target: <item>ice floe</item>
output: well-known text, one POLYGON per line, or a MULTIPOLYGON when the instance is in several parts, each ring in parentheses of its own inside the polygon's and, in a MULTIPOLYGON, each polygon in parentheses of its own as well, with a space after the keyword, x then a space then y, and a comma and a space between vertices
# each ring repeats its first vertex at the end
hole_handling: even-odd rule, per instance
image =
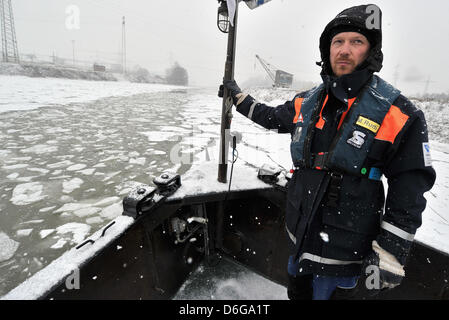
POLYGON ((95 171, 97 169, 91 168, 89 169, 87 169, 76 171, 84 175, 92 175, 95 171))
POLYGON ((32 220, 21 222, 20 225, 29 224, 39 224, 45 221, 42 219, 34 219, 36 220, 32 220))
POLYGON ((169 132, 157 131, 149 131, 147 132, 140 132, 140 134, 145 135, 148 139, 150 141, 156 142, 160 142, 170 140, 172 141, 177 139, 174 138, 180 134, 178 133, 169 132))
POLYGON ((142 157, 138 157, 140 158, 131 158, 129 159, 129 163, 132 164, 144 165, 146 161, 146 158, 142 157))
POLYGON ((85 238, 89 233, 91 228, 89 225, 80 223, 71 222, 63 225, 56 228, 56 233, 60 235, 72 234, 72 238, 70 239, 69 240, 77 244, 83 241, 85 238))
POLYGON ((15 172, 16 173, 12 173, 7 176, 7 178, 13 180, 19 177, 20 175, 19 173, 15 172))
POLYGON ((51 146, 44 144, 39 144, 28 148, 24 148, 20 150, 22 153, 26 153, 45 154, 58 151, 58 147, 56 146, 51 146))
POLYGON ((123 205, 121 201, 120 202, 110 205, 106 207, 100 212, 100 216, 104 218, 111 219, 113 219, 119 216, 123 213, 123 205))
POLYGON ((20 184, 14 188, 11 200, 12 203, 16 205, 22 206, 37 202, 47 197, 47 196, 42 194, 43 192, 43 184, 36 182, 32 182, 28 183, 20 184))
POLYGON ((103 222, 104 220, 100 217, 95 216, 95 217, 88 218, 86 219, 86 223, 90 225, 94 224, 98 224, 103 222))
POLYGON ((46 237, 51 234, 56 230, 54 229, 44 229, 40 231, 39 234, 41 238, 42 239, 46 238, 46 237))
POLYGON ((25 168, 28 167, 28 164, 13 164, 15 165, 11 165, 3 166, 2 169, 8 170, 12 170, 25 168))
POLYGON ((55 206, 49 206, 51 207, 47 207, 39 209, 39 213, 40 212, 44 213, 50 211, 55 208, 57 207, 55 206))
POLYGON ((32 233, 33 229, 32 228, 30 229, 21 229, 16 231, 16 235, 19 237, 26 237, 30 235, 32 233))
POLYGON ((54 244, 49 248, 56 249, 61 249, 67 242, 67 240, 61 239, 60 239, 54 244))
POLYGON ((88 207, 84 208, 73 211, 73 214, 80 218, 90 216, 95 214, 99 212, 102 209, 95 207, 88 207))
POLYGON ((15 253, 19 246, 19 242, 17 242, 9 238, 4 232, 0 232, 0 262, 2 262, 8 260, 13 257, 14 253, 15 253))
POLYGON ((76 203, 66 203, 60 208, 54 211, 56 213, 79 210, 85 208, 87 208, 91 206, 90 204, 76 203))
POLYGON ((46 174, 50 171, 49 170, 41 168, 27 168, 28 171, 37 172, 44 174, 46 174))
POLYGON ((48 164, 47 167, 53 169, 65 167, 67 167, 73 164, 74 163, 69 160, 64 160, 59 162, 48 164))
POLYGON ((66 168, 66 170, 71 171, 75 171, 84 169, 87 166, 84 164, 74 164, 76 165, 72 165, 66 168))
POLYGON ((64 181, 62 184, 63 188, 63 193, 70 193, 79 188, 85 182, 81 179, 76 177, 68 181, 64 181))
POLYGON ((99 206, 101 207, 113 204, 118 202, 122 199, 116 196, 112 196, 114 197, 108 197, 100 200, 94 203, 93 206, 99 206))

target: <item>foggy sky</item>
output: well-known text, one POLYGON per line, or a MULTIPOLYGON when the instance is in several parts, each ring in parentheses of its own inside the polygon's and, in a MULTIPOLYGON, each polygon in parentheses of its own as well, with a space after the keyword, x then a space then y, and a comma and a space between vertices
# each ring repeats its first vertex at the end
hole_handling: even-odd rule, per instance
MULTIPOLYGON (((75 53, 76 59, 108 63, 120 61, 122 28, 122 16, 126 16, 127 44, 127 66, 139 65, 152 72, 163 75, 166 68, 176 61, 188 70, 191 85, 217 86, 223 77, 226 52, 227 36, 219 31, 216 25, 218 1, 211 0, 13 0, 13 7, 20 54, 31 53, 50 56, 54 54, 68 59, 72 58, 72 41, 75 40, 75 53), (79 29, 67 29, 66 22, 68 15, 65 11, 69 5, 76 5, 80 11, 79 29)), ((320 68, 314 63, 320 60, 319 38, 326 24, 345 8, 355 5, 370 3, 350 0, 332 1, 273 0, 263 6, 252 11, 242 3, 239 9, 235 77, 239 83, 256 76, 266 77, 266 73, 255 59, 256 53, 278 68, 294 74, 296 80, 320 82, 320 68)), ((384 66, 379 75, 396 86, 406 94, 421 94, 425 91, 426 80, 430 80, 428 92, 449 92, 448 62, 449 18, 449 0, 379 0, 371 2, 377 4, 383 11, 383 40, 384 66)))

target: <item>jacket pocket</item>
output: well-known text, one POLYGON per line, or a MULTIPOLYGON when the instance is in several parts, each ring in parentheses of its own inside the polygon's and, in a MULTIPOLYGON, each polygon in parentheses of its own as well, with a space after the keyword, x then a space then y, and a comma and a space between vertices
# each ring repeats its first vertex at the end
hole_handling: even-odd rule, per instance
POLYGON ((384 195, 382 182, 351 176, 345 176, 342 183, 342 187, 340 194, 339 204, 337 208, 323 207, 323 224, 357 233, 370 235, 379 233, 380 224, 383 211, 384 199, 384 195))

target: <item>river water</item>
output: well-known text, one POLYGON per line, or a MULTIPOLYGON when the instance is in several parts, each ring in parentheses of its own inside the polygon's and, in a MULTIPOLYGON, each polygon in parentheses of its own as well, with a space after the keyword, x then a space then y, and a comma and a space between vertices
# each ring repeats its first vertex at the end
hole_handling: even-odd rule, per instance
MULTIPOLYGON (((41 102, 38 108, 29 110, 7 111, 1 109, 8 106, 8 97, 3 96, 0 109, 0 296, 6 293, 57 258, 64 252, 82 241, 122 213, 122 199, 136 184, 143 183, 151 184, 153 178, 167 170, 181 174, 187 171, 194 162, 201 161, 203 156, 219 158, 212 152, 218 148, 221 108, 221 101, 216 95, 216 89, 171 88, 160 91, 105 97, 83 102, 63 98, 53 103, 45 103, 46 96, 55 93, 35 90, 41 102)), ((251 149, 251 143, 257 144, 253 135, 260 130, 247 124, 239 125, 253 137, 245 147, 251 149)), ((99 84, 90 81, 90 89, 93 95, 99 84)), ((21 99, 11 98, 15 105, 24 104, 21 99)), ((70 91, 73 82, 61 91, 70 91)), ((258 157, 253 157, 254 165, 259 165, 258 157)), ((38 79, 33 79, 35 87, 39 88, 38 79)), ((15 81, 31 81, 9 77, 15 81)), ((231 273, 238 269, 228 267, 231 273)), ((24 94, 20 89, 15 94, 24 94)))
MULTIPOLYGON (((182 174, 189 168, 189 164, 175 164, 170 161, 170 150, 184 138, 192 135, 193 129, 190 114, 185 112, 184 108, 195 93, 187 90, 134 95, 129 97, 114 97, 97 100, 93 102, 50 106, 28 111, 0 113, 0 134, 2 145, 0 152, 0 231, 3 238, 3 260, 0 264, 0 296, 59 256, 65 251, 99 229, 122 212, 121 200, 138 182, 150 184, 154 177, 164 171, 169 170, 182 174)), ((202 149, 186 141, 180 148, 193 155, 202 149)), ((211 124, 216 123, 216 119, 210 119, 211 124)), ((202 139, 206 146, 209 139, 202 139)))

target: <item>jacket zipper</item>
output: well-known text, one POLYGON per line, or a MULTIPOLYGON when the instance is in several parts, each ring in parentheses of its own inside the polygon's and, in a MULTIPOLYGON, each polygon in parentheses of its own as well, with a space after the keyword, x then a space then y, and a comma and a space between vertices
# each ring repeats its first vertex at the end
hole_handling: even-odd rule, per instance
MULTIPOLYGON (((350 119, 360 100, 360 96, 361 98, 369 86, 367 84, 360 92, 357 96, 356 100, 354 102, 351 107, 351 108, 343 121, 343 122, 334 139, 332 142, 330 147, 328 151, 330 155, 334 150, 343 133, 346 126, 348 122, 348 119, 350 119)), ((330 156, 327 158, 330 159, 330 156)), ((371 81, 370 79, 369 84, 371 81)))

